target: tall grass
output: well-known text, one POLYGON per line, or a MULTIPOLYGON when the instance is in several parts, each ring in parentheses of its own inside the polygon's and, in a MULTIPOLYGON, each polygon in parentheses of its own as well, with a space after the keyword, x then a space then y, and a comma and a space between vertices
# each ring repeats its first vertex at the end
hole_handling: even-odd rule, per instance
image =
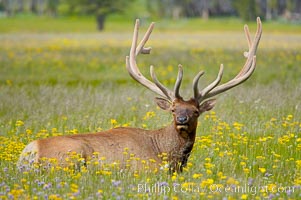
MULTIPOLYGON (((7 199, 165 199, 182 199, 186 198, 203 199, 299 199, 301 191, 301 154, 301 122, 300 105, 301 99, 300 64, 301 36, 297 34, 278 34, 264 33, 257 55, 257 69, 251 78, 244 84, 218 97, 218 103, 213 112, 206 113, 200 117, 196 142, 187 166, 182 174, 170 174, 163 169, 151 170, 134 171, 120 170, 116 164, 99 165, 106 159, 94 157, 87 166, 82 166, 80 170, 69 167, 35 165, 33 169, 20 171, 15 165, 22 148, 32 140, 60 135, 94 132, 120 126, 130 126, 151 129, 159 128, 171 122, 170 115, 158 109, 152 101, 154 95, 134 82, 126 72, 124 61, 129 49, 131 34, 125 30, 123 35, 116 33, 39 34, 17 33, 0 35, 0 199, 7 199)), ((184 67, 183 95, 188 98, 192 95, 191 80, 199 70, 207 71, 200 83, 201 88, 215 78, 220 63, 224 63, 225 67, 224 81, 228 80, 238 72, 244 61, 242 54, 247 45, 242 32, 234 32, 228 33, 201 33, 155 32, 150 42, 153 49, 152 54, 139 58, 138 63, 144 74, 149 77, 149 65, 153 64, 160 80, 169 87, 173 85, 176 74, 177 64, 181 63, 184 67)), ((70 165, 79 159, 76 155, 71 155, 70 165)))

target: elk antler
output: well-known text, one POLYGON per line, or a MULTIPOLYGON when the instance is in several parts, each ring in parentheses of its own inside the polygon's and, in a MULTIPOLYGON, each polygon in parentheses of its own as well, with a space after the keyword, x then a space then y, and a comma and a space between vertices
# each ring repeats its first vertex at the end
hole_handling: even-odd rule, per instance
POLYGON ((179 65, 179 70, 177 78, 174 89, 174 91, 172 91, 167 88, 162 84, 159 82, 155 74, 153 66, 150 66, 150 71, 153 82, 152 82, 143 76, 143 75, 139 70, 136 62, 136 58, 140 53, 143 54, 150 54, 151 48, 149 47, 144 47, 149 38, 150 35, 154 27, 154 22, 150 24, 150 25, 143 38, 137 47, 138 34, 139 24, 139 19, 137 19, 135 24, 133 38, 129 56, 126 56, 126 66, 127 70, 133 79, 157 94, 171 101, 172 101, 176 98, 181 98, 180 93, 179 95, 179 90, 181 83, 183 74, 183 70, 181 65, 179 65))
POLYGON ((245 64, 244 66, 238 74, 231 80, 223 84, 218 86, 221 80, 223 73, 223 64, 221 64, 219 72, 217 77, 214 81, 201 91, 198 90, 198 83, 199 79, 204 73, 202 71, 196 75, 193 81, 194 97, 200 103, 204 100, 226 91, 242 83, 248 79, 252 74, 255 69, 256 63, 256 51, 261 37, 262 31, 262 26, 260 18, 258 16, 257 21, 257 30, 253 41, 252 43, 248 27, 246 24, 244 27, 245 34, 248 42, 249 51, 244 53, 244 55, 247 59, 245 64))

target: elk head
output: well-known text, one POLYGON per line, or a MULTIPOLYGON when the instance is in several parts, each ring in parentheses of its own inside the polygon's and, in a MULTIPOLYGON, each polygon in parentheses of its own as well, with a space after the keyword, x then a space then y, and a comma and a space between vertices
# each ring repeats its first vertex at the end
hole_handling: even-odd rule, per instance
POLYGON ((186 101, 182 98, 177 98, 172 101, 172 102, 167 100, 163 98, 156 97, 155 100, 157 104, 161 109, 166 110, 171 112, 173 116, 174 126, 178 133, 183 133, 183 136, 189 133, 193 133, 197 126, 197 120, 201 113, 211 110, 214 107, 215 103, 215 99, 211 99, 206 101, 201 104, 200 104, 194 99, 186 100, 186 101))
POLYGON ((214 106, 216 102, 212 97, 228 90, 244 82, 251 76, 255 69, 256 63, 256 52, 262 32, 262 28, 260 18, 257 18, 257 31, 254 39, 252 42, 247 24, 244 28, 248 43, 249 51, 244 53, 246 61, 240 72, 231 80, 223 84, 219 85, 223 74, 223 64, 221 64, 217 77, 214 81, 202 90, 198 90, 198 84, 200 77, 205 73, 201 70, 193 80, 192 89, 193 87, 193 97, 188 100, 184 100, 179 93, 183 75, 183 69, 181 65, 179 65, 178 74, 173 92, 159 82, 154 71, 154 67, 150 65, 150 72, 153 82, 144 77, 139 70, 136 61, 136 57, 140 54, 149 54, 152 48, 148 47, 144 47, 154 27, 154 23, 151 23, 141 42, 137 46, 139 24, 139 20, 136 20, 130 54, 130 55, 126 57, 126 67, 131 77, 142 85, 159 95, 162 97, 154 99, 158 106, 164 110, 167 110, 172 112, 174 119, 174 125, 177 131, 180 132, 184 131, 188 133, 195 131, 197 124, 197 119, 201 113, 211 110, 214 106))

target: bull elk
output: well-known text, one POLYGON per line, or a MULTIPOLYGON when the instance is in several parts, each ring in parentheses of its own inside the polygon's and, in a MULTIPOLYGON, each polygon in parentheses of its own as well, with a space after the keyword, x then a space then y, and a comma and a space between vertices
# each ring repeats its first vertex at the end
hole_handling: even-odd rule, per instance
MULTIPOLYGON (((64 164, 66 158, 69 152, 75 152, 81 155, 84 160, 92 156, 94 152, 98 152, 102 156, 106 156, 106 162, 120 162, 124 161, 124 149, 127 148, 130 153, 141 159, 156 161, 158 168, 162 162, 162 157, 158 156, 163 153, 167 156, 170 171, 181 171, 186 164, 194 145, 196 136, 197 122, 198 118, 203 112, 211 110, 217 101, 211 98, 234 87, 246 81, 252 74, 255 69, 256 61, 256 52, 262 33, 262 25, 259 17, 257 20, 257 31, 253 40, 251 38, 247 24, 244 29, 248 44, 249 50, 243 54, 246 58, 245 64, 238 74, 231 80, 223 84, 219 85, 223 74, 223 63, 221 65, 216 79, 201 91, 198 87, 199 78, 205 73, 201 71, 194 77, 192 87, 194 96, 188 100, 184 100, 179 92, 182 80, 183 72, 182 66, 179 64, 177 78, 175 84, 174 89, 170 90, 158 81, 152 65, 150 68, 150 73, 153 81, 149 80, 140 72, 135 58, 140 54, 150 54, 151 48, 144 47, 154 27, 154 23, 151 23, 140 43, 137 45, 139 24, 139 20, 136 20, 130 52, 126 59, 126 68, 132 78, 139 83, 160 96, 155 98, 157 105, 162 109, 171 112, 173 116, 173 121, 170 125, 157 130, 147 130, 136 128, 121 127, 96 133, 60 136, 37 140, 33 141, 26 146, 21 155, 19 161, 20 165, 25 162, 30 163, 39 162, 42 157, 51 158, 56 158, 60 164, 64 164)), ((131 167, 139 169, 139 163, 131 167)))

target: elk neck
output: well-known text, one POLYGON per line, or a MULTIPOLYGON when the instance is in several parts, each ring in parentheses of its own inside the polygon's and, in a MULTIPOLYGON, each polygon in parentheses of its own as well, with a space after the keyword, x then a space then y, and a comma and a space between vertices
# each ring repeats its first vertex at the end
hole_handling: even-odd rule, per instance
POLYGON ((158 154, 165 153, 169 154, 169 161, 177 163, 181 163, 181 165, 185 165, 192 149, 195 141, 196 133, 196 125, 193 127, 189 129, 185 130, 179 130, 176 126, 174 121, 170 125, 155 131, 154 130, 153 140, 156 146, 157 146, 158 154))

